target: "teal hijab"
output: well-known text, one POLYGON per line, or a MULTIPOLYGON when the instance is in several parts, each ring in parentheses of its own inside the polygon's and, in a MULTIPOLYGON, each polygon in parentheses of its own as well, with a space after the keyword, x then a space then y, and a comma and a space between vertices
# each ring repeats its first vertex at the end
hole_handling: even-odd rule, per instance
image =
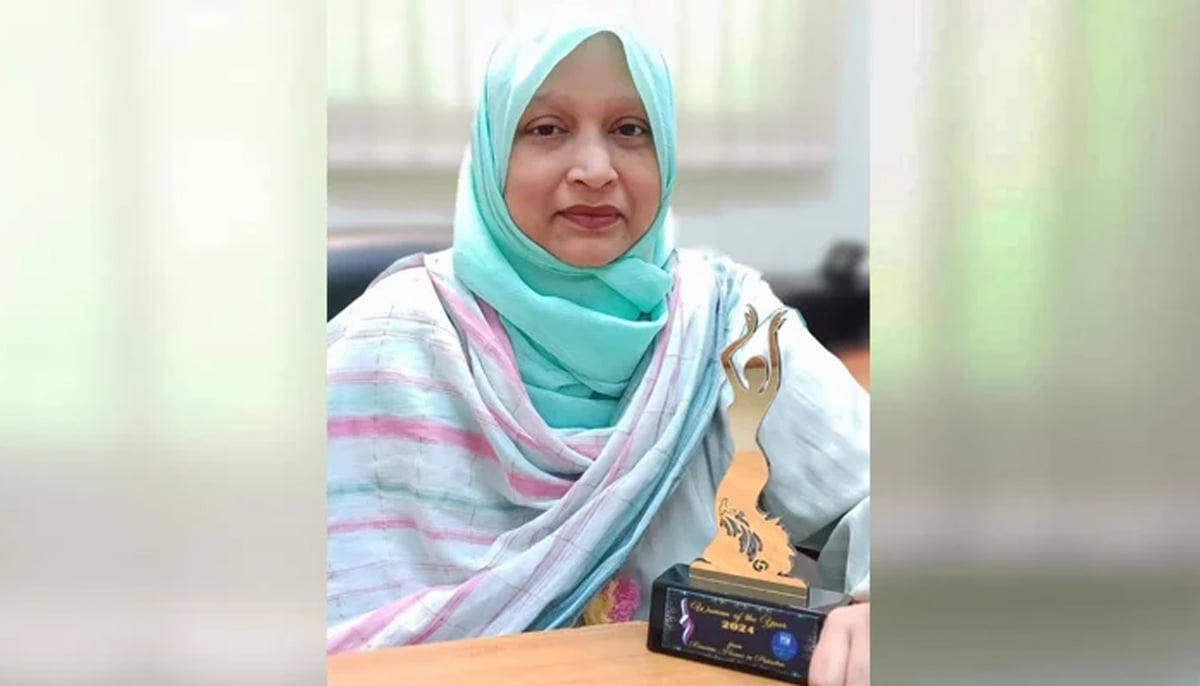
POLYGON ((548 425, 557 428, 599 428, 613 425, 620 400, 667 319, 666 302, 674 281, 667 265, 674 248, 668 217, 668 202, 675 175, 675 120, 673 94, 665 60, 628 31, 619 27, 577 26, 514 36, 499 45, 490 58, 473 127, 471 143, 460 173, 454 224, 453 262, 456 275, 473 293, 496 310, 511 341, 522 380, 532 402, 548 425), (648 232, 620 258, 600 268, 577 268, 559 260, 524 235, 510 217, 503 196, 509 156, 519 120, 535 92, 554 67, 586 39, 601 32, 611 32, 621 41, 632 78, 648 116, 661 178, 660 209, 648 232))

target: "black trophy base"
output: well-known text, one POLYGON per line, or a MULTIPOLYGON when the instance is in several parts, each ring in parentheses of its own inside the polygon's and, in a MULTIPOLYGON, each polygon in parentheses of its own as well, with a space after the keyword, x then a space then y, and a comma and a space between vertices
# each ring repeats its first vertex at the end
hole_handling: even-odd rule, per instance
POLYGON ((847 595, 823 589, 808 588, 807 607, 784 600, 768 600, 760 593, 739 593, 733 587, 714 585, 708 580, 691 578, 689 565, 677 564, 658 577, 653 584, 647 646, 651 651, 801 684, 806 683, 810 659, 828 612, 851 602, 847 595))

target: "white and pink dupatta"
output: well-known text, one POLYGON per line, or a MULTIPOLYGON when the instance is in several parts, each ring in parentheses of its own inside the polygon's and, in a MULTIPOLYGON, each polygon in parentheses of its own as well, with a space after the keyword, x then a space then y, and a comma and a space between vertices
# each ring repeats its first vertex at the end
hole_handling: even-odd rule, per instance
POLYGON ((716 358, 726 317, 720 265, 696 255, 679 254, 672 268, 675 278, 667 323, 627 396, 618 423, 609 429, 552 430, 539 418, 522 386, 508 341, 494 311, 479 302, 453 277, 449 252, 401 260, 328 326, 328 653, 558 627, 571 623, 620 565, 676 482, 715 412, 722 377, 716 358))

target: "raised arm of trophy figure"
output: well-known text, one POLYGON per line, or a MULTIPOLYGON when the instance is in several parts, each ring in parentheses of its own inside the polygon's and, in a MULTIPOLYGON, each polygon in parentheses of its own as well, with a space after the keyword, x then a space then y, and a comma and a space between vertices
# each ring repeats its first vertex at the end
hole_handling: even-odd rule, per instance
POLYGON ((759 325, 757 312, 752 306, 748 306, 745 315, 745 326, 742 334, 721 353, 722 365, 733 393, 733 404, 729 412, 743 418, 732 427, 735 451, 757 450, 757 430, 780 388, 782 379, 778 333, 787 315, 787 309, 777 310, 771 317, 768 332, 768 360, 759 355, 751 357, 742 370, 738 369, 734 356, 754 335, 759 325))

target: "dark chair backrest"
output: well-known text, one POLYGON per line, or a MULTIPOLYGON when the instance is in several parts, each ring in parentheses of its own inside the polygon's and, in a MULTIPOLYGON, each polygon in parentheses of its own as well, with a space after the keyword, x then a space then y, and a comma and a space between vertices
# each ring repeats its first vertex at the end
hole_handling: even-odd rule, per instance
POLYGON ((764 276, 783 303, 797 310, 804 317, 807 328, 822 345, 832 350, 862 346, 869 342, 869 283, 864 281, 849 285, 833 285, 817 274, 799 276, 769 275, 764 276))
POLYGON ((337 230, 329 233, 327 241, 327 319, 331 319, 356 299, 378 275, 400 258, 423 252, 435 252, 450 247, 451 239, 448 231, 429 230, 425 231, 337 230))
POLYGON ((822 265, 814 272, 796 275, 764 275, 782 301, 802 314, 812 335, 826 347, 832 350, 857 347, 869 344, 869 310, 870 300, 869 269, 866 246, 858 242, 844 241, 832 245, 822 265))

